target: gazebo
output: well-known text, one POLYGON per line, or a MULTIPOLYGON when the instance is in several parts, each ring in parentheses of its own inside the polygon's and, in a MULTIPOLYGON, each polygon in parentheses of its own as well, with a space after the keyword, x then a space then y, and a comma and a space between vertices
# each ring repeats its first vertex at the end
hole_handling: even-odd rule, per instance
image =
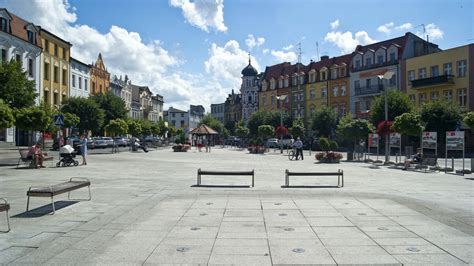
POLYGON ((196 128, 191 131, 190 132, 193 141, 195 144, 197 140, 199 139, 203 140, 201 139, 205 138, 207 142, 207 140, 212 139, 212 136, 218 134, 218 132, 208 126, 204 124, 196 128))

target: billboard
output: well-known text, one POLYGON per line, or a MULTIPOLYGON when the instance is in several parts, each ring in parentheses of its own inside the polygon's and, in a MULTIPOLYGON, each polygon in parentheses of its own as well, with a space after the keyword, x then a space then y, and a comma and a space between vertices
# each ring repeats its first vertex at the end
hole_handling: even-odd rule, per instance
POLYGON ((379 145, 379 135, 377 134, 369 134, 368 141, 369 148, 372 147, 378 147, 379 145))
POLYGON ((446 134, 446 149, 449 150, 464 150, 464 131, 447 131, 446 134))
POLYGON ((437 132, 423 132, 422 135, 422 148, 425 149, 437 149, 437 132))
POLYGON ((390 133, 390 136, 389 141, 390 147, 401 147, 401 134, 399 133, 390 133))

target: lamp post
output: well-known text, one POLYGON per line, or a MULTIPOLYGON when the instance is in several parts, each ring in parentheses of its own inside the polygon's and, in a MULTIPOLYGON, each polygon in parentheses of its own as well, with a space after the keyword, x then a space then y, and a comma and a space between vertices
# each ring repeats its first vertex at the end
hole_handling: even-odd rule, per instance
MULTIPOLYGON (((282 111, 282 101, 286 99, 287 95, 279 95, 281 96, 276 96, 277 101, 280 102, 280 109, 279 107, 280 115, 280 128, 284 127, 283 126, 282 111)), ((283 136, 284 135, 280 134, 280 147, 281 155, 283 152, 283 136)))
MULTIPOLYGON (((378 77, 381 81, 382 79, 382 84, 384 91, 384 100, 385 120, 385 126, 387 126, 388 118, 388 93, 387 89, 386 82, 392 78, 395 73, 392 71, 388 71, 383 74, 384 75, 379 75, 378 77)), ((389 162, 390 151, 389 148, 389 134, 386 134, 385 141, 385 164, 389 162)))

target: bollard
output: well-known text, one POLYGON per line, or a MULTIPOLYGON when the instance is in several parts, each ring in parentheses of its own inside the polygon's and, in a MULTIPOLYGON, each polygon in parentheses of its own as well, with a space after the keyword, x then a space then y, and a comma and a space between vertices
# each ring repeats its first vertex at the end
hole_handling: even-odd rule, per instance
POLYGON ((454 173, 454 157, 452 157, 452 167, 451 168, 454 173))

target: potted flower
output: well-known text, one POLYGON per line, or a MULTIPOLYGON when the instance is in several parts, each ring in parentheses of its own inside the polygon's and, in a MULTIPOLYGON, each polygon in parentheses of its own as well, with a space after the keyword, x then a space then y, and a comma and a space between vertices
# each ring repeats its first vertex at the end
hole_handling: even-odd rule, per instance
POLYGON ((315 157, 319 162, 324 163, 339 163, 340 161, 343 157, 341 153, 335 152, 333 151, 338 148, 337 142, 333 141, 330 141, 326 138, 320 138, 319 144, 323 152, 316 153, 315 157))

